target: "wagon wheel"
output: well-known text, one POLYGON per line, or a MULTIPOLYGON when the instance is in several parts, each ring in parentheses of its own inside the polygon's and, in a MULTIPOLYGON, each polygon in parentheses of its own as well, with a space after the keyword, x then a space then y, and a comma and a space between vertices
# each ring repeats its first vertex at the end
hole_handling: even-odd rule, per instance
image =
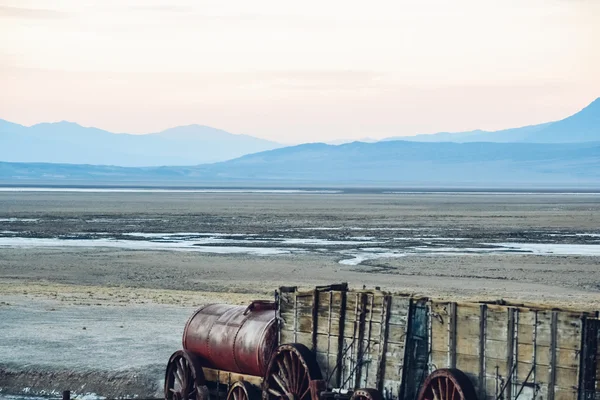
POLYGON ((351 398, 351 400, 382 400, 382 398, 381 394, 377 389, 367 388, 362 388, 364 389, 359 389, 355 390, 351 398))
POLYGON ((229 391, 227 396, 227 400, 253 400, 257 398, 256 393, 256 389, 252 385, 247 382, 243 381, 236 381, 232 386, 229 391))
POLYGON ((262 394, 263 400, 273 400, 277 399, 290 400, 310 400, 312 396, 311 389, 311 381, 322 380, 321 372, 314 356, 308 348, 300 344, 285 344, 278 347, 271 358, 265 376, 263 383, 263 390, 262 394))
POLYGON ((200 365, 196 357, 192 354, 184 350, 179 350, 171 356, 167 365, 164 389, 165 400, 206 400, 204 386, 204 376, 200 365))
POLYGON ((428 376, 423 384, 419 393, 418 400, 478 400, 474 388, 468 377, 461 371, 457 369, 438 369, 428 376))

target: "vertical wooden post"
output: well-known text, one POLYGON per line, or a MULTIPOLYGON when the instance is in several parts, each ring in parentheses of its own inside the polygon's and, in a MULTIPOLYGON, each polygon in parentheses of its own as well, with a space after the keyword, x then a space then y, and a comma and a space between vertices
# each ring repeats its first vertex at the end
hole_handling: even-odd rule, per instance
POLYGON ((479 395, 481 399, 484 399, 486 394, 486 385, 485 354, 486 344, 487 312, 487 305, 481 303, 480 307, 479 320, 479 384, 479 395))
POLYGON ((448 368, 456 368, 456 346, 457 310, 457 303, 453 302, 449 304, 449 308, 448 331, 448 368))
POLYGON ((317 349, 318 331, 318 322, 319 300, 319 291, 315 288, 313 292, 312 316, 312 351, 316 353, 317 349))
POLYGON ((341 292, 341 299, 340 312, 338 345, 337 358, 338 367, 336 372, 336 376, 337 386, 341 386, 343 382, 343 370, 345 366, 345 363, 343 359, 344 349, 344 337, 345 331, 344 331, 346 319, 346 303, 347 289, 344 288, 341 292))
POLYGON ((383 298, 381 327, 380 346, 381 346, 379 356, 377 373, 376 382, 376 389, 381 393, 383 393, 383 384, 385 372, 385 364, 388 341, 388 334, 390 311, 392 296, 386 294, 383 298))
POLYGON ((519 309, 515 308, 513 311, 514 329, 513 342, 513 366, 512 370, 513 372, 510 378, 512 385, 512 389, 511 393, 516 397, 518 393, 519 389, 518 380, 518 361, 519 363, 518 354, 518 346, 519 340, 518 336, 519 316, 519 309))
POLYGON ((357 389, 361 386, 361 382, 363 359, 365 357, 364 350, 365 326, 366 319, 367 297, 366 293, 362 292, 360 294, 360 312, 358 324, 358 346, 355 358, 356 358, 356 367, 355 375, 354 388, 357 389))
POLYGON ((555 396, 556 369, 556 358, 558 318, 558 311, 552 311, 551 329, 550 348, 550 367, 549 365, 550 372, 548 388, 547 400, 554 400, 555 396))
POLYGON ((506 369, 507 373, 506 377, 505 386, 506 399, 512 399, 512 377, 514 372, 513 368, 515 360, 514 359, 514 353, 515 317, 515 312, 514 308, 508 308, 507 344, 506 365, 506 369))
POLYGON ((537 379, 537 341, 538 319, 538 312, 537 309, 534 313, 534 325, 532 343, 533 343, 532 366, 533 369, 532 374, 532 382, 534 386, 534 391, 533 400, 535 400, 537 393, 536 385, 537 379))

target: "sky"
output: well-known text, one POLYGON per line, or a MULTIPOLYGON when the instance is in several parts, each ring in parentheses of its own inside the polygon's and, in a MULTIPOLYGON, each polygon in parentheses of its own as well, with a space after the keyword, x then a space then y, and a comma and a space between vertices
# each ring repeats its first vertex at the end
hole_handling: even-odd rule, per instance
POLYGON ((313 0, 0 0, 0 118, 25 125, 66 120, 115 132, 149 133, 180 125, 199 124, 286 143, 371 138, 478 129, 494 130, 557 120, 577 112, 600 95, 600 0, 397 0, 393 1, 313 0))

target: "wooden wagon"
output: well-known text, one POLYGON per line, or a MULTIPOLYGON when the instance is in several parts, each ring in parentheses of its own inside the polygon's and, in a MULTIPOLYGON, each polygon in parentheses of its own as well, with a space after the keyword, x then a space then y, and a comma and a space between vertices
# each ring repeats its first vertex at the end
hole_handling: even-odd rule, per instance
POLYGON ((598 313, 501 303, 469 302, 451 302, 374 290, 349 290, 345 283, 300 291, 293 287, 282 287, 277 291, 274 305, 268 309, 275 323, 276 341, 261 374, 248 374, 215 368, 200 357, 188 353, 189 367, 181 369, 179 385, 167 367, 165 394, 167 400, 215 398, 226 397, 231 400, 284 398, 297 400, 320 399, 390 400, 561 399, 587 400, 600 399, 600 323, 598 313))

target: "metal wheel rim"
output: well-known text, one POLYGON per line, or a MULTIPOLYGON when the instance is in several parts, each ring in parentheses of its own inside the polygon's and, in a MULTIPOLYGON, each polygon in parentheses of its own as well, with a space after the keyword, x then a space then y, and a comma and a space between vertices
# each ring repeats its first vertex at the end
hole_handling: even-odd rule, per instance
POLYGON ((176 354, 171 359, 167 367, 165 386, 165 400, 196 400, 197 396, 197 387, 194 374, 193 367, 188 359, 182 354, 176 354))
POLYGON ((375 389, 359 389, 355 391, 354 390, 353 396, 352 394, 351 400, 381 400, 381 394, 375 389))
POLYGON ((279 399, 292 400, 311 400, 311 392, 310 381, 321 378, 320 370, 313 358, 309 358, 313 355, 304 346, 298 345, 281 345, 272 356, 263 384, 263 400, 279 399))
POLYGON ((244 382, 236 382, 231 388, 227 396, 227 400, 250 400, 250 395, 247 387, 246 386, 244 382))
POLYGON ((441 369, 433 372, 424 382, 418 397, 419 400, 477 400, 472 385, 464 373, 458 370, 448 369, 441 369))

